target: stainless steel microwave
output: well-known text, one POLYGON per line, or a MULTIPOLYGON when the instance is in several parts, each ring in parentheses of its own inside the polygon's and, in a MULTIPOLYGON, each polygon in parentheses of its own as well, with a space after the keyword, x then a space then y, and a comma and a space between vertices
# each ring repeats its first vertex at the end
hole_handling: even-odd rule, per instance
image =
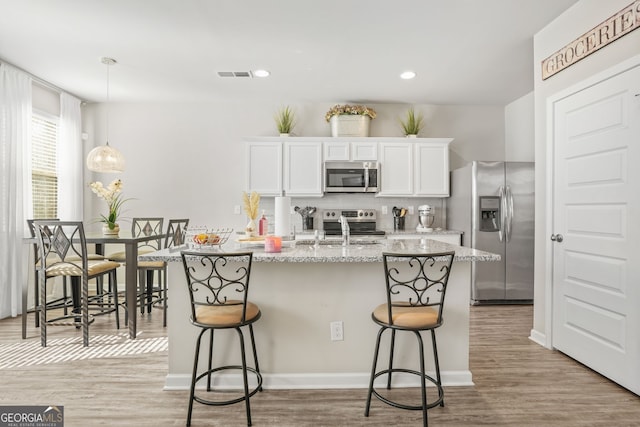
POLYGON ((325 193, 374 193, 378 192, 380 183, 379 163, 375 162, 339 162, 329 161, 324 163, 324 179, 325 193))

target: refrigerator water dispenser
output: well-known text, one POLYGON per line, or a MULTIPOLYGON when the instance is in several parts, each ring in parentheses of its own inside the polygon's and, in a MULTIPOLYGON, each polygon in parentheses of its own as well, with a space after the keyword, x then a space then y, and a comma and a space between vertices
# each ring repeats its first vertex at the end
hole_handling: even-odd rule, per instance
POLYGON ((480 231, 495 232, 499 231, 500 227, 500 198, 497 196, 479 196, 480 213, 479 228, 480 231))

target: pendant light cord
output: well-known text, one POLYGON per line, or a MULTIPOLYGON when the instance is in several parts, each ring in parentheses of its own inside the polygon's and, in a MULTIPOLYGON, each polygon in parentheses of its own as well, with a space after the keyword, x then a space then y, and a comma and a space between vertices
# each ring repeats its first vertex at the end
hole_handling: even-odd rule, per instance
POLYGON ((106 92, 107 96, 106 117, 106 145, 109 146, 109 124, 110 102, 110 66, 116 64, 116 60, 108 57, 102 57, 101 62, 107 66, 107 85, 106 92))

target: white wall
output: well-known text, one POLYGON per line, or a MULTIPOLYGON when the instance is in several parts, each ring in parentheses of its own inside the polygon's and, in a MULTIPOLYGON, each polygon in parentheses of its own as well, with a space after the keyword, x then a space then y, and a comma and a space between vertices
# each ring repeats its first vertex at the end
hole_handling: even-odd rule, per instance
POLYGON ((534 113, 534 92, 530 93, 512 102, 505 107, 505 161, 512 161, 533 162, 535 158, 534 113))
MULTIPOLYGON (((193 225, 226 226, 242 229, 246 223, 245 215, 233 215, 233 205, 240 205, 245 177, 245 166, 243 136, 277 136, 277 131, 272 117, 282 104, 253 102, 213 103, 153 104, 109 104, 109 143, 124 153, 127 164, 126 172, 118 176, 87 173, 86 182, 98 179, 106 183, 119 176, 123 181, 125 197, 136 198, 126 203, 127 217, 137 216, 190 217, 193 225)), ((456 167, 476 158, 501 160, 504 155, 504 108, 500 106, 448 106, 416 105, 416 110, 424 113, 426 126, 420 137, 452 137, 452 166, 456 167)), ((330 136, 330 127, 323 117, 332 104, 291 104, 297 113, 299 123, 293 132, 300 136, 330 136)), ((371 136, 403 136, 398 121, 405 113, 408 106, 397 104, 368 105, 377 111, 378 117, 371 122, 371 136)), ((292 203, 304 205, 311 203, 326 207, 341 207, 345 203, 374 208, 382 205, 434 203, 423 199, 376 199, 370 196, 346 201, 338 196, 326 196, 321 199, 294 199, 292 203)), ((105 104, 92 104, 83 108, 83 131, 89 135, 85 148, 86 152, 105 141, 105 104)), ((85 219, 89 224, 106 206, 87 188, 85 195, 85 219)), ((383 220, 391 226, 390 217, 383 220)), ((273 202, 265 200, 265 207, 273 202)))
POLYGON ((581 0, 538 33, 534 38, 535 146, 536 176, 536 220, 535 224, 536 230, 534 322, 532 335, 544 340, 545 324, 545 278, 548 267, 546 250, 549 238, 546 227, 547 209, 547 179, 549 172, 547 165, 547 140, 546 103, 548 97, 565 89, 591 76, 640 53, 640 30, 628 34, 568 68, 544 81, 541 80, 541 61, 554 52, 630 4, 630 0, 581 0))

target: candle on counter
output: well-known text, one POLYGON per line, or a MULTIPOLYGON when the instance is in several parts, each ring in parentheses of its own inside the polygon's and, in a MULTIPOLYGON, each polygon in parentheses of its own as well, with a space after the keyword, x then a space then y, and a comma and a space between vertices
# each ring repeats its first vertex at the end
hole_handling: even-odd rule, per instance
POLYGON ((264 244, 264 249, 266 253, 280 253, 282 245, 282 238, 279 236, 274 236, 270 235, 265 237, 264 244))

